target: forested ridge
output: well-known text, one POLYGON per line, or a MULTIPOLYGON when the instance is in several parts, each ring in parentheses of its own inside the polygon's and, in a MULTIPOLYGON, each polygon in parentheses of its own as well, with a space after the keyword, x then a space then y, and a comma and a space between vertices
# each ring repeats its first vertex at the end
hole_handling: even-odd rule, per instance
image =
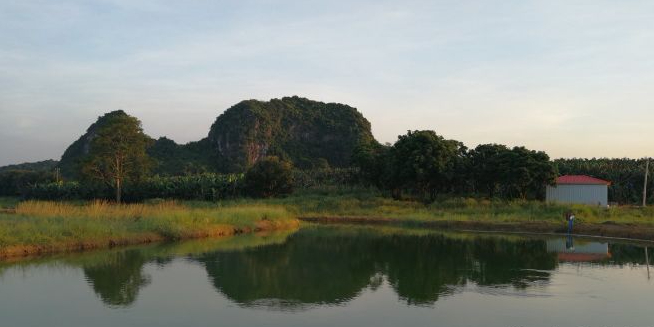
MULTIPOLYGON (((551 160, 545 152, 490 143, 470 149, 459 141, 447 139, 433 131, 409 131, 392 144, 382 145, 372 137, 370 123, 354 108, 343 104, 318 102, 298 97, 288 97, 267 101, 247 100, 234 105, 218 117, 204 139, 180 145, 165 137, 155 140, 144 134, 137 119, 120 110, 103 115, 77 140, 68 147, 59 162, 53 160, 0 167, 0 195, 55 199, 110 197, 117 182, 124 186, 128 201, 138 201, 151 197, 214 200, 247 194, 245 174, 259 162, 268 157, 267 167, 258 167, 260 178, 272 178, 273 172, 287 176, 295 188, 322 186, 373 186, 396 198, 410 198, 430 202, 441 196, 456 196, 510 199, 543 199, 545 186, 554 183, 556 176, 570 174, 588 175, 610 181, 609 201, 627 204, 640 203, 642 195, 645 163, 643 159, 618 158, 566 159, 551 160), (110 163, 115 162, 114 149, 122 147, 127 156, 120 157, 131 170, 133 161, 138 167, 130 173, 134 176, 116 175, 110 163), (143 152, 118 138, 110 139, 118 133, 137 139, 143 152), (98 162, 98 152, 110 156, 98 162), (142 153, 140 158, 129 157, 135 153, 142 153), (293 171, 287 174, 284 169, 293 171)), ((651 192, 648 201, 654 201, 651 192)), ((650 178, 649 188, 654 184, 650 178)))

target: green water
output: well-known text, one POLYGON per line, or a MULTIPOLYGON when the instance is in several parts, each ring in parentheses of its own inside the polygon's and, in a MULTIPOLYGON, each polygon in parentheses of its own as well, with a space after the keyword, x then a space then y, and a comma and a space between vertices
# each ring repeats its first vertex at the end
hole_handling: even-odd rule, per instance
POLYGON ((594 240, 428 232, 407 229, 342 227, 308 227, 295 232, 242 236, 224 239, 147 246, 36 259, 0 264, 0 326, 650 326, 654 325, 654 286, 648 277, 644 246, 594 240))

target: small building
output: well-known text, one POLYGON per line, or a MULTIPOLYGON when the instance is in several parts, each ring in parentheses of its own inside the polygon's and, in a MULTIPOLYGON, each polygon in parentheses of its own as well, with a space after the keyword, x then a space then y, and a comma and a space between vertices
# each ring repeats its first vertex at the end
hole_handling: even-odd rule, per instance
POLYGON ((565 175, 557 178, 555 186, 547 186, 546 191, 546 202, 572 203, 603 206, 608 206, 608 187, 611 183, 608 181, 588 176, 580 175, 565 175))
POLYGON ((610 252, 608 243, 582 241, 584 240, 576 241, 571 237, 566 238, 568 239, 559 238, 546 240, 546 247, 548 253, 557 253, 558 260, 561 262, 589 262, 600 261, 610 259, 612 255, 610 252))

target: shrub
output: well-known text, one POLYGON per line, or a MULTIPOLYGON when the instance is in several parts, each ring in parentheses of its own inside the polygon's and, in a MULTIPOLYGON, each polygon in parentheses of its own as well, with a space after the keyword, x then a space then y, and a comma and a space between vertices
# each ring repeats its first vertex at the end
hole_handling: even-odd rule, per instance
POLYGON ((292 193, 293 187, 293 180, 292 167, 290 163, 283 161, 276 157, 268 157, 259 161, 250 168, 245 175, 245 183, 248 194, 254 197, 258 197, 269 198, 292 193))

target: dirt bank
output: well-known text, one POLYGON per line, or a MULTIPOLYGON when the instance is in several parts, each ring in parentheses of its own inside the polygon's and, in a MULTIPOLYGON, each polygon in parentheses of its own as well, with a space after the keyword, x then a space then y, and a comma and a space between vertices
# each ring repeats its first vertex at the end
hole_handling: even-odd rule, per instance
POLYGON ((286 230, 297 229, 300 224, 299 220, 292 220, 288 222, 280 224, 275 224, 265 220, 255 222, 255 226, 239 228, 227 225, 222 226, 210 230, 206 230, 173 238, 163 235, 155 233, 145 233, 123 238, 94 239, 68 243, 57 243, 38 245, 33 244, 29 245, 24 245, 0 247, 0 260, 14 259, 16 258, 64 252, 77 252, 89 250, 111 248, 119 246, 123 246, 145 244, 156 242, 175 241, 206 238, 223 237, 256 232, 279 230, 286 230))
MULTIPOLYGON (((415 221, 409 220, 378 217, 348 217, 327 216, 323 217, 299 217, 301 221, 326 224, 356 224, 387 225, 406 226, 436 229, 459 230, 488 231, 525 233, 566 233, 566 229, 563 223, 557 224, 546 222, 514 222, 510 223, 500 222, 497 223, 485 221, 447 221, 443 220, 427 221, 415 221)), ((654 227, 634 224, 620 224, 609 222, 599 224, 575 224, 573 233, 576 235, 624 238, 636 240, 654 241, 654 227)))

